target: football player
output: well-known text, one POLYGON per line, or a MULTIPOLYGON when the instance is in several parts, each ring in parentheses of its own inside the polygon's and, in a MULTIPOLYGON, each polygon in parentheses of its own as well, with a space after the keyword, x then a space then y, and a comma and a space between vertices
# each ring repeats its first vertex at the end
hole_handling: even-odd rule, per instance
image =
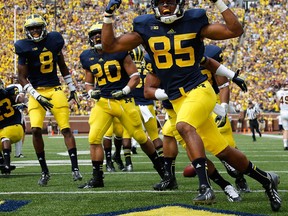
POLYGON ((43 122, 48 109, 53 114, 55 119, 59 126, 71 160, 72 177, 74 181, 82 180, 82 176, 79 171, 75 139, 70 128, 69 121, 69 110, 68 101, 74 100, 77 103, 79 103, 76 91, 76 89, 63 56, 62 49, 64 45, 64 40, 61 34, 55 31, 47 33, 47 24, 43 17, 36 14, 29 15, 25 22, 24 27, 27 38, 16 41, 15 46, 16 53, 18 56, 18 78, 25 91, 30 94, 28 105, 28 110, 30 119, 33 138, 33 143, 36 154, 41 167, 42 173, 38 183, 41 186, 45 186, 50 178, 49 170, 46 162, 44 144, 42 133, 43 122), (57 72, 57 64, 62 75, 70 90, 70 96, 68 100, 61 86, 57 72))
MULTIPOLYGON (((177 116, 175 112, 171 103, 167 100, 163 100, 162 104, 166 111, 169 117, 165 123, 162 129, 163 137, 164 148, 165 176, 160 183, 156 184, 154 187, 155 190, 169 190, 177 189, 178 187, 175 175, 175 161, 178 153, 178 149, 177 145, 176 140, 186 149, 186 144, 183 140, 179 133, 177 132, 175 124, 177 116)), ((230 182, 226 181, 220 174, 214 165, 213 162, 207 159, 208 173, 208 177, 221 187, 227 197, 228 201, 235 202, 241 201, 241 198, 239 194, 236 189, 232 186, 230 182)), ((145 95, 150 95, 151 85, 151 75, 148 75, 148 84, 150 85, 145 85, 145 95)), ((145 61, 147 66, 148 71, 152 72, 152 67, 151 60, 149 56, 145 54, 145 61)), ((189 152, 187 152, 188 157, 191 161, 191 156, 189 152)), ((206 140, 207 139, 203 139, 205 145, 206 140)), ((189 169, 193 170, 193 166, 189 169)))
POLYGON ((130 54, 132 58, 132 59, 136 65, 139 73, 140 73, 140 81, 136 88, 132 91, 135 102, 136 106, 137 104, 137 109, 141 117, 142 122, 144 126, 157 151, 159 156, 163 156, 163 145, 162 141, 159 136, 156 115, 155 111, 154 102, 153 100, 147 99, 144 96, 144 87, 147 71, 145 68, 145 65, 143 61, 144 57, 144 53, 141 46, 139 46, 130 51, 130 54))
POLYGON ((15 143, 21 140, 24 134, 23 128, 21 124, 22 115, 21 114, 17 107, 17 103, 24 103, 24 96, 20 94, 20 92, 17 86, 13 86, 5 88, 2 79, 0 79, 0 141, 1 139, 0 146, 0 167, 1 173, 5 175, 9 175, 11 171, 15 169, 15 166, 10 164, 11 160, 10 154, 11 152, 11 144, 15 143))
POLYGON ((90 29, 88 33, 90 44, 92 48, 86 50, 81 53, 80 58, 82 66, 85 71, 85 86, 86 90, 91 97, 98 100, 93 108, 89 119, 90 129, 89 134, 90 152, 93 169, 93 177, 86 184, 78 186, 81 188, 89 188, 104 187, 103 176, 103 165, 104 153, 101 141, 105 133, 110 126, 114 117, 117 117, 130 136, 135 138, 143 150, 153 163, 155 168, 161 177, 163 177, 163 166, 151 141, 142 129, 141 119, 136 109, 134 100, 131 94, 131 90, 134 89, 139 82, 139 74, 135 65, 127 51, 110 54, 102 50, 101 40, 102 22, 96 22, 90 29), (95 79, 100 90, 94 90, 95 79))
POLYGON ((283 84, 282 88, 276 93, 277 98, 277 102, 280 109, 280 117, 282 121, 283 133, 283 140, 284 150, 288 150, 288 77, 283 84))
MULTIPOLYGON (((207 75, 208 79, 213 87, 217 96, 217 103, 221 105, 223 109, 224 113, 221 115, 217 115, 214 111, 211 116, 214 118, 216 123, 218 127, 219 132, 223 135, 225 139, 231 147, 236 148, 236 144, 234 139, 233 134, 232 128, 229 119, 227 118, 228 108, 229 110, 230 90, 229 88, 230 82, 227 77, 215 75, 209 70, 202 66, 201 71, 202 73, 207 75)), ((231 177, 235 178, 235 183, 238 190, 242 192, 250 192, 250 189, 242 173, 239 172, 232 167, 224 160, 222 161, 228 173, 231 177)), ((221 48, 215 45, 206 45, 205 48, 205 56, 209 57, 221 63, 223 62, 223 56, 222 58, 223 53, 221 48)))
MULTIPOLYGON (((243 29, 237 17, 226 5, 222 0, 213 0, 213 4, 218 8, 224 18, 225 24, 219 23, 210 24, 205 10, 196 8, 191 9, 184 11, 185 0, 152 0, 151 5, 155 14, 147 14, 136 17, 133 21, 133 31, 119 36, 115 38, 112 22, 113 13, 121 5, 121 0, 110 0, 105 10, 104 17, 104 22, 102 34, 103 39, 102 44, 105 51, 112 53, 131 50, 142 43, 152 60, 156 74, 160 80, 164 89, 156 91, 156 98, 164 97, 166 93, 170 100, 177 115, 176 127, 187 146, 187 151, 191 154, 193 165, 196 169, 199 182, 199 194, 193 200, 194 204, 210 204, 214 202, 215 198, 215 194, 209 183, 207 173, 207 162, 202 137, 207 137, 215 142, 227 144, 219 132, 215 123, 210 114, 214 109, 216 102, 216 96, 211 85, 207 80, 207 76, 202 74, 199 66, 204 52, 204 38, 208 38, 214 40, 220 40, 238 37, 243 33, 243 29), (199 128, 203 128, 203 135, 198 134, 199 128)), ((278 176, 272 179, 271 175, 264 172, 260 172, 253 164, 247 160, 242 165, 240 171, 247 173, 261 182, 269 197, 271 207, 273 211, 278 211, 281 206, 281 200, 277 192, 278 176)), ((221 66, 216 74, 223 75, 227 74, 228 78, 235 79, 238 75, 222 67, 221 66)), ((221 147, 213 144, 210 150, 213 149, 214 154, 217 155, 221 152, 221 147)), ((228 148, 227 150, 235 151, 235 148, 228 148)), ((235 163, 239 163, 234 156, 233 159, 235 163)), ((228 155, 221 155, 225 160, 228 155)))
MULTIPOLYGON (((25 137, 26 123, 25 118, 25 114, 23 114, 27 112, 27 107, 26 105, 27 101, 25 100, 23 104, 17 107, 19 110, 21 114, 21 124, 23 128, 24 134, 22 138, 22 139, 15 143, 15 153, 14 151, 15 156, 13 157, 18 158, 24 158, 24 156, 22 152, 22 149, 25 137)), ((23 91, 23 87, 19 84, 11 84, 6 87, 14 87, 18 88, 19 91, 19 95, 21 95, 21 97, 25 97, 25 92, 23 91)))

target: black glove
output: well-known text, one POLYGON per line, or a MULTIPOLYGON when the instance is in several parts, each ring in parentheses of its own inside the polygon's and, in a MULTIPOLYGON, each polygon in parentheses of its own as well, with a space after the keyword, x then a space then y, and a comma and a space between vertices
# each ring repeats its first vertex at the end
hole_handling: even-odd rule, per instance
POLYGON ((49 101, 52 99, 50 98, 48 98, 41 95, 39 95, 36 99, 45 110, 51 110, 49 109, 53 108, 53 103, 52 105, 49 101))
POLYGON ((112 16, 115 10, 118 9, 122 1, 120 0, 110 0, 107 6, 106 7, 105 12, 110 15, 112 16))
POLYGON ((127 95, 124 94, 122 90, 115 90, 111 92, 111 94, 114 99, 119 99, 117 100, 122 99, 127 95))
POLYGON ((223 127, 226 123, 226 116, 228 115, 223 116, 217 115, 215 119, 215 122, 218 128, 223 127))
POLYGON ((238 77, 239 75, 240 70, 237 70, 237 71, 232 79, 233 82, 240 87, 242 91, 247 92, 247 90, 248 90, 244 79, 238 77))
POLYGON ((71 91, 70 94, 68 101, 68 102, 74 99, 74 101, 76 102, 78 109, 80 106, 80 102, 78 97, 76 91, 71 91))
POLYGON ((94 99, 99 100, 101 96, 101 92, 98 88, 97 90, 92 90, 90 94, 90 97, 94 99))

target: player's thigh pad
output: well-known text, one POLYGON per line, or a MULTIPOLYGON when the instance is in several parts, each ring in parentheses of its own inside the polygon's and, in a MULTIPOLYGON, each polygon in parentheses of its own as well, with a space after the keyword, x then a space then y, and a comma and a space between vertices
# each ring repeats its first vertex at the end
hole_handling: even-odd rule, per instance
POLYGON ((45 109, 41 106, 37 100, 36 100, 31 96, 29 96, 28 109, 29 116, 30 120, 31 128, 36 127, 41 128, 42 130, 43 126, 43 122, 45 118, 46 113, 45 109))
POLYGON ((211 113, 215 106, 216 102, 216 96, 214 91, 211 85, 208 81, 205 81, 197 86, 197 87, 179 98, 171 101, 174 109, 177 114, 176 124, 179 122, 185 122, 197 129, 199 127, 206 122, 211 113))
POLYGON ((102 143, 102 139, 104 135, 108 129, 110 127, 113 120, 113 116, 112 116, 104 110, 98 102, 100 101, 98 101, 92 109, 91 112, 89 119, 89 123, 90 127, 89 133, 88 140, 90 144, 100 144, 102 143))
POLYGON ((14 125, 8 126, 0 130, 0 139, 4 138, 8 138, 10 140, 11 144, 15 143, 21 140, 24 135, 24 133, 23 128, 21 124, 18 124, 14 125))
POLYGON ((121 105, 123 109, 123 111, 121 116, 119 119, 124 127, 126 129, 130 136, 134 138, 139 144, 143 144, 147 142, 147 136, 142 127, 142 123, 140 115, 135 106, 134 100, 133 98, 132 102, 126 103, 125 100, 121 100, 121 105))

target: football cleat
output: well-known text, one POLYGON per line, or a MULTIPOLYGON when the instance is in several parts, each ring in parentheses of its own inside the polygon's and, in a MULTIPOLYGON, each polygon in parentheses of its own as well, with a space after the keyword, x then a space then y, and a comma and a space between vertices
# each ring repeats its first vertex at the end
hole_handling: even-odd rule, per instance
POLYGON ((210 205, 214 203, 215 203, 215 196, 214 192, 211 188, 206 185, 201 185, 199 189, 199 193, 197 197, 193 199, 193 203, 196 205, 210 205))
POLYGON ((170 174, 165 173, 164 176, 164 178, 159 182, 161 183, 156 184, 153 186, 154 190, 160 191, 169 190, 174 190, 178 189, 178 185, 175 177, 170 175, 170 174))
POLYGON ((86 189, 93 188, 104 187, 104 184, 103 179, 101 179, 91 178, 88 182, 82 185, 78 186, 79 189, 86 189))
POLYGON ((82 177, 81 173, 77 170, 76 170, 72 172, 72 177, 74 181, 81 181, 83 177, 82 177))
POLYGON ((271 182, 267 185, 263 186, 263 187, 265 190, 265 192, 269 198, 270 203, 272 211, 276 211, 275 212, 279 211, 279 210, 281 206, 281 199, 277 191, 278 185, 280 182, 280 178, 277 174, 271 172, 267 173, 270 181, 271 182))
POLYGON ((18 154, 20 155, 16 155, 13 157, 18 158, 22 158, 26 157, 22 154, 18 154))
POLYGON ((240 202, 242 200, 240 195, 236 189, 231 185, 227 185, 224 189, 224 193, 226 194, 228 201, 233 202, 240 202))
POLYGON ((8 175, 12 172, 11 171, 16 169, 16 166, 14 165, 10 165, 10 167, 8 166, 3 165, 5 164, 0 164, 0 166, 1 174, 8 175))
POLYGON ((112 159, 118 166, 119 170, 124 171, 126 171, 126 169, 121 158, 121 157, 116 156, 115 152, 112 157, 112 159))
POLYGON ((46 186, 49 180, 50 180, 50 176, 49 173, 45 173, 43 171, 39 180, 38 179, 38 184, 41 186, 46 186))
POLYGON ((247 193, 251 192, 251 191, 247 183, 245 178, 243 177, 239 178, 236 178, 235 182, 237 190, 241 192, 239 193, 247 193))
POLYGON ((106 164, 106 171, 109 172, 115 172, 116 171, 114 165, 112 161, 108 161, 106 164))
POLYGON ((132 172, 133 170, 133 166, 134 165, 130 164, 126 166, 126 171, 128 172, 132 172))

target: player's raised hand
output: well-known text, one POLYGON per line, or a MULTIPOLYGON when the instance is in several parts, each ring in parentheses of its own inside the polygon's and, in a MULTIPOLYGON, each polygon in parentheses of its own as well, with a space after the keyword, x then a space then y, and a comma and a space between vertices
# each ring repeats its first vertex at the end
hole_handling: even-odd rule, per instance
POLYGON ((246 92, 248 91, 247 86, 245 82, 245 80, 240 77, 239 78, 239 74, 240 70, 237 70, 237 71, 232 79, 232 81, 240 87, 242 91, 246 92))
POLYGON ((105 16, 112 16, 115 11, 115 10, 119 8, 122 1, 123 0, 110 0, 107 6, 106 5, 105 13, 106 11, 105 16))

